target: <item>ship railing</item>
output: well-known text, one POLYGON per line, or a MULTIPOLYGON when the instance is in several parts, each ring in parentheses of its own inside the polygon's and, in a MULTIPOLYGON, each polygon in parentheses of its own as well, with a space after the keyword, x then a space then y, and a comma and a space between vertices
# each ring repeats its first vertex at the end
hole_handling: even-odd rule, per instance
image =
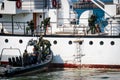
POLYGON ((120 33, 120 23, 110 22, 109 22, 107 27, 104 27, 104 32, 111 36, 117 36, 118 35, 119 37, 120 33))
MULTIPOLYGON (((43 9, 45 5, 45 2, 42 0, 34 0, 36 1, 32 0, 26 0, 22 1, 22 10, 30 10, 39 9, 43 9)), ((45 1, 46 1, 47 0, 45 0, 45 1)))
MULTIPOLYGON (((39 35, 44 35, 45 33, 44 27, 42 25, 42 27, 39 25, 37 25, 35 30, 34 31, 34 36, 39 35)), ((52 35, 53 34, 52 30, 52 26, 50 25, 51 26, 47 26, 46 31, 46 35, 52 35)))
POLYGON ((77 2, 73 4, 73 8, 76 9, 89 9, 94 8, 98 8, 96 5, 90 2, 77 2))
MULTIPOLYGON (((88 8, 86 9, 94 8, 98 8, 98 6, 97 6, 93 3, 90 1, 81 1, 79 0, 78 2, 74 2, 73 4, 73 8, 77 9, 75 8, 79 9, 83 8, 81 9, 88 8)), ((102 7, 104 7, 105 4, 112 4, 113 2, 113 0, 93 0, 96 2, 102 7)))
MULTIPOLYGON (((80 23, 82 24, 68 24, 68 23, 61 26, 59 26, 58 25, 57 30, 58 31, 54 32, 55 31, 52 25, 47 28, 47 33, 46 35, 61 34, 68 35, 66 34, 75 35, 85 35, 83 36, 90 35, 95 35, 97 34, 97 36, 102 34, 104 36, 105 33, 105 36, 113 36, 120 35, 120 23, 112 23, 114 22, 110 23, 110 21, 107 25, 107 27, 103 26, 100 26, 100 28, 102 31, 102 32, 93 34, 89 33, 86 32, 89 30, 89 26, 85 26, 87 25, 80 23)), ((28 30, 28 33, 26 29, 29 27, 27 23, 28 22, 12 22, 14 23, 10 22, 0 22, 0 29, 2 34, 2 27, 4 30, 4 34, 19 35, 31 35, 31 30, 28 30)), ((44 36, 44 31, 43 27, 41 28, 40 28, 39 24, 34 31, 34 35, 38 35, 43 34, 44 36)), ((56 23, 50 23, 53 24, 58 24, 56 23)))
POLYGON ((0 22, 0 25, 1 33, 10 34, 22 34, 22 35, 26 33, 26 29, 28 26, 27 27, 27 22, 16 22, 6 21, 2 21, 4 22, 0 22), (3 28, 3 32, 2 30, 3 28))
MULTIPOLYGON (((3 21, 5 22, 0 22, 0 32, 1 34, 5 34, 18 35, 30 35, 34 36, 37 35, 44 34, 44 30, 42 26, 41 28, 40 25, 36 26, 36 29, 34 29, 34 33, 32 34, 30 27, 31 26, 28 26, 27 22, 15 22, 7 21, 3 21), (2 30, 3 28, 3 32, 2 30)), ((52 34, 52 28, 50 25, 47 29, 49 30, 49 34, 52 34)))
POLYGON ((57 6, 55 7, 52 6, 52 0, 23 0, 22 3, 22 10, 23 10, 27 11, 25 10, 30 11, 34 11, 39 10, 44 11, 44 9, 58 8, 62 7, 61 6, 61 4, 59 0, 57 0, 57 6))
POLYGON ((118 4, 117 5, 117 15, 120 15, 120 3, 118 4))
POLYGON ((59 30, 60 31, 56 33, 66 34, 77 35, 87 35, 88 26, 83 25, 85 24, 78 25, 74 24, 76 25, 72 24, 65 24, 67 25, 58 26, 59 30))
POLYGON ((89 26, 81 23, 82 24, 65 24, 61 26, 58 26, 59 30, 60 31, 56 33, 61 34, 67 34, 65 35, 69 34, 74 35, 78 35, 89 36, 87 35, 92 36, 99 36, 97 35, 106 36, 119 36, 120 34, 120 24, 118 23, 111 23, 113 24, 109 23, 108 22, 107 27, 104 27, 106 26, 101 23, 99 26, 101 32, 96 32, 93 34, 91 34, 91 30, 88 34, 87 31, 91 28, 89 26))

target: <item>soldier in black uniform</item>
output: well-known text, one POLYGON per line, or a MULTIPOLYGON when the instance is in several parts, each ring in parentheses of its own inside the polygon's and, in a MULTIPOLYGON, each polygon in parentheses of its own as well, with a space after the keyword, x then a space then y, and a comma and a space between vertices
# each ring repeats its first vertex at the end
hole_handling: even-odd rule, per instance
POLYGON ((39 41, 37 44, 39 46, 41 50, 40 49, 41 53, 41 59, 44 61, 47 55, 51 52, 50 48, 51 44, 50 41, 46 40, 44 40, 42 36, 40 36, 39 41))
POLYGON ((45 19, 43 19, 45 20, 41 22, 41 26, 40 27, 42 26, 43 23, 44 32, 44 35, 46 35, 46 32, 47 28, 50 24, 50 17, 49 17, 45 19))
POLYGON ((27 66, 28 65, 29 57, 27 50, 25 50, 23 54, 23 58, 24 66, 27 66))
POLYGON ((30 22, 27 22, 29 27, 30 27, 31 33, 32 36, 34 33, 34 24, 32 19, 30 22))
POLYGON ((94 15, 90 15, 92 16, 88 19, 88 23, 90 24, 88 24, 90 28, 87 32, 87 34, 90 30, 92 34, 96 34, 95 33, 96 28, 95 30, 96 26, 95 28, 95 23, 97 19, 98 18, 94 15))

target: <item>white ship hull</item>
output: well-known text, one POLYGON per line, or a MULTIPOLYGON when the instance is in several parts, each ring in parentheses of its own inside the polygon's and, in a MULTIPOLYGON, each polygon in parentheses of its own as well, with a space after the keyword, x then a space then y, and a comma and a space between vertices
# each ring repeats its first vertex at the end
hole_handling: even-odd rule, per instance
MULTIPOLYGON (((70 36, 47 36, 43 38, 50 40, 50 41, 52 45, 51 49, 52 49, 54 55, 53 62, 54 66, 59 67, 77 67, 81 65, 83 67, 103 68, 118 68, 118 66, 120 66, 119 56, 120 56, 119 52, 120 48, 120 38, 118 37, 95 37, 91 36, 91 37, 70 36), (76 42, 79 41, 83 41, 79 43, 76 42), (81 55, 83 56, 80 56, 81 55)), ((16 48, 20 49, 21 53, 23 53, 26 47, 27 43, 30 39, 37 39, 37 37, 33 37, 15 36, 0 36, 0 44, 1 44, 0 48, 0 52, 5 48, 16 48), (6 38, 8 41, 9 42, 5 42, 6 38), (22 43, 20 43, 20 40, 22 40, 22 43)), ((5 54, 9 54, 12 55, 15 53, 10 53, 10 51, 5 51, 5 54)), ((27 51, 31 52, 32 51, 31 49, 33 48, 31 48, 27 51)), ((4 57, 5 59, 5 56, 4 57)))

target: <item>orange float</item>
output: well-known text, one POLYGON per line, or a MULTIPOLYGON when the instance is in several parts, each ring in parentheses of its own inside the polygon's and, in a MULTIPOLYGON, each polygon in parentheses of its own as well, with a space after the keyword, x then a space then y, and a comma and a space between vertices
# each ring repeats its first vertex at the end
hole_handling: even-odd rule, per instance
POLYGON ((56 0, 52 0, 52 6, 56 8, 57 6, 57 1, 56 0))

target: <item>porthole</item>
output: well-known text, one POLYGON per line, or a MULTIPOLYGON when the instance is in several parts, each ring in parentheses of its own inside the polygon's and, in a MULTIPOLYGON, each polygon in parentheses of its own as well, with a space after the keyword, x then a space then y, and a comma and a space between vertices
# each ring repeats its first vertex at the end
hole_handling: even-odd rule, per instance
POLYGON ((80 41, 79 44, 82 45, 83 41, 80 41))
POLYGON ((20 44, 23 43, 23 40, 20 39, 19 42, 20 44))
POLYGON ((42 15, 38 16, 41 18, 42 18, 42 15))
POLYGON ((56 39, 54 42, 53 40, 53 44, 57 44, 57 43, 56 39))
POLYGON ((72 5, 70 5, 70 9, 72 9, 72 5))
POLYGON ((93 45, 93 41, 90 41, 89 44, 92 45, 93 45))
POLYGON ((8 43, 8 39, 5 39, 5 43, 8 43))
POLYGON ((72 41, 67 42, 71 45, 72 43, 72 41))
POLYGON ((100 41, 100 45, 103 45, 105 43, 102 41, 100 41))
POLYGON ((111 41, 111 45, 114 45, 116 43, 113 41, 111 41))

